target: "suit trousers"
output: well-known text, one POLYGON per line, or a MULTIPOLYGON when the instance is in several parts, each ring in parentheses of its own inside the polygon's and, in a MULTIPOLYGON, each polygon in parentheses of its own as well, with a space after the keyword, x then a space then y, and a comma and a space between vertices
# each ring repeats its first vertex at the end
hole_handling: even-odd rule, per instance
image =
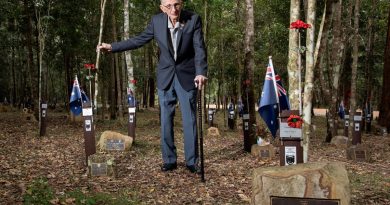
POLYGON ((161 146, 162 158, 164 163, 177 163, 177 153, 174 141, 174 131, 173 127, 174 125, 175 107, 178 100, 182 116, 182 120, 184 136, 184 149, 186 165, 190 166, 196 164, 198 159, 197 145, 196 112, 196 103, 197 89, 187 91, 183 89, 178 80, 176 75, 166 90, 158 89, 158 93, 161 112, 161 146))

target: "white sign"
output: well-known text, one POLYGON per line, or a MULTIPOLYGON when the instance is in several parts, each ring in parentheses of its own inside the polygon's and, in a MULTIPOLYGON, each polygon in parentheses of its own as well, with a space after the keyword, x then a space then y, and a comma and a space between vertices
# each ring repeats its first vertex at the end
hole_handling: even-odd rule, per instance
POLYGON ((349 125, 349 121, 347 119, 345 122, 345 127, 348 127, 349 125))
POLYGON ((243 117, 244 120, 249 120, 250 119, 250 115, 248 114, 244 114, 243 117))
POLYGON ((249 130, 249 124, 250 123, 246 122, 244 124, 245 127, 244 128, 245 130, 249 130))
POLYGON ((280 124, 280 137, 283 138, 302 138, 302 129, 298 128, 293 128, 288 126, 288 123, 282 122, 280 124))
POLYGON ((133 123, 134 121, 134 115, 130 114, 129 117, 129 123, 133 123))
POLYGON ((349 119, 349 115, 345 115, 345 119, 349 119))
POLYGON ((360 124, 359 123, 355 123, 355 131, 359 131, 360 129, 360 124))
POLYGON ((85 130, 89 132, 91 131, 91 120, 85 120, 85 130))
POLYGON ((285 149, 285 166, 293 165, 297 164, 297 156, 296 147, 294 146, 286 146, 285 149))
POLYGON ((136 108, 134 107, 130 107, 132 108, 128 108, 128 112, 131 113, 135 113, 136 112, 136 108))
POLYGON ((46 117, 46 110, 42 110, 42 117, 46 117))
POLYGON ((93 114, 92 108, 83 108, 82 111, 82 115, 85 116, 92 116, 93 114))
POLYGON ((360 115, 355 115, 354 117, 354 121, 362 121, 362 116, 360 115))
POLYGON ((47 109, 48 104, 47 106, 47 104, 43 104, 40 106, 44 109, 47 109))

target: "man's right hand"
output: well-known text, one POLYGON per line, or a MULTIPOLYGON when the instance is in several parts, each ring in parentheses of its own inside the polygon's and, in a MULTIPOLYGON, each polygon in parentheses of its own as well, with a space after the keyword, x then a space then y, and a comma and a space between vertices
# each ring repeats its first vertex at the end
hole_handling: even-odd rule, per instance
POLYGON ((111 44, 103 43, 99 45, 97 45, 96 52, 101 51, 106 52, 110 52, 112 51, 112 47, 111 44))

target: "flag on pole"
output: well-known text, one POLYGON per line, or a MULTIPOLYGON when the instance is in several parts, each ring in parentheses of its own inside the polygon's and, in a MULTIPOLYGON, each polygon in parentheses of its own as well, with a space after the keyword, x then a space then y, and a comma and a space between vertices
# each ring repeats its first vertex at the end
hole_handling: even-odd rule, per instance
POLYGON ((276 72, 272 64, 272 60, 270 58, 266 73, 261 98, 259 102, 259 107, 258 111, 260 115, 264 121, 267 125, 273 137, 275 138, 276 132, 279 128, 278 116, 280 110, 290 110, 290 105, 288 99, 286 90, 283 87, 280 76, 276 72))
POLYGON ((87 96, 84 91, 81 90, 78 81, 77 76, 76 76, 74 81, 73 84, 72 92, 70 98, 70 108, 72 112, 74 115, 78 115, 81 114, 82 110, 82 102, 86 103, 89 102, 89 98, 87 96))
POLYGON ((340 119, 344 119, 345 117, 345 110, 344 105, 342 100, 339 105, 338 114, 340 118, 340 119))

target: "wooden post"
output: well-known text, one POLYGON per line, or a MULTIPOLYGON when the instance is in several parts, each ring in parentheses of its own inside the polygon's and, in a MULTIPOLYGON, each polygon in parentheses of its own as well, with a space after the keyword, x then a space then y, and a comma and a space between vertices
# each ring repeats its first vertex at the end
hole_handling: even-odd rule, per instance
POLYGON ((280 136, 281 144, 279 154, 280 152, 280 166, 295 165, 293 164, 303 163, 303 147, 301 146, 302 136, 302 128, 290 128, 285 126, 287 120, 290 115, 299 115, 300 110, 283 110, 280 115, 280 136))
POLYGON ((83 110, 82 114, 84 118, 84 135, 85 145, 86 163, 88 167, 88 157, 96 153, 96 149, 95 136, 94 128, 93 115, 93 111, 91 103, 83 103, 83 110))
POLYGON ((41 105, 41 114, 40 112, 41 117, 40 132, 39 136, 45 136, 46 132, 46 128, 47 126, 46 121, 47 113, 47 109, 48 107, 46 102, 44 101, 42 101, 40 107, 41 105))

